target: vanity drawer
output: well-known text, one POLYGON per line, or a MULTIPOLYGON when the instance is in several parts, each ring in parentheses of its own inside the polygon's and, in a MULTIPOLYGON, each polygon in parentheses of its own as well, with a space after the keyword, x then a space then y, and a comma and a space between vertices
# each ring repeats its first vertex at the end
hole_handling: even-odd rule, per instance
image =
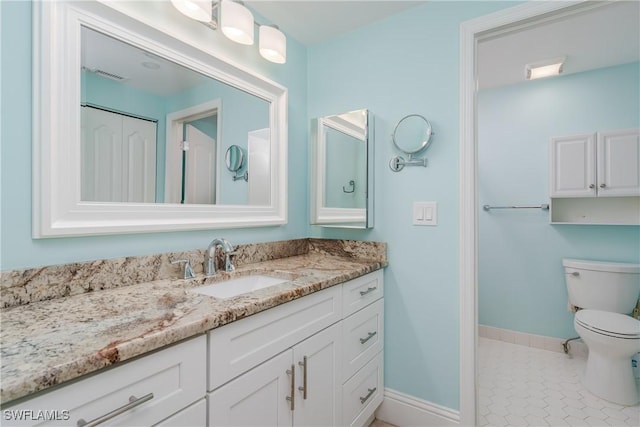
POLYGON ((381 351, 348 381, 343 386, 343 426, 356 427, 363 427, 382 402, 384 393, 383 374, 383 352, 381 351))
POLYGON ((3 409, 2 426, 43 425, 76 426, 80 419, 91 422, 129 404, 131 396, 140 399, 140 403, 105 422, 109 425, 123 426, 142 425, 152 425, 163 420, 205 396, 206 380, 206 338, 204 335, 140 358, 109 370, 46 393, 15 406, 3 409), (50 411, 58 421, 48 421, 41 419, 35 423, 33 418, 41 411, 50 411), (16 421, 7 418, 6 409, 16 418, 20 414, 31 418, 16 421))
POLYGON ((211 391, 268 359, 321 330, 341 320, 342 315, 341 286, 335 286, 273 308, 213 330, 209 332, 209 377, 208 390, 211 391))
POLYGON ((363 309, 350 316, 342 322, 343 342, 343 379, 347 380, 361 368, 375 355, 382 350, 384 339, 384 317, 383 313, 384 305, 384 300, 380 299, 363 309))
POLYGON ((364 276, 354 279, 343 284, 343 314, 345 318, 383 296, 383 270, 378 270, 364 276))

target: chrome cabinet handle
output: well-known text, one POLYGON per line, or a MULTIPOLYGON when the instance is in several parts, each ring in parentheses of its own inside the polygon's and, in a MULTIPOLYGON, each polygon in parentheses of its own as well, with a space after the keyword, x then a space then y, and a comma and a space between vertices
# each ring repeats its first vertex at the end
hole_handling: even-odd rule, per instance
POLYGON ((601 185, 600 183, 600 188, 605 188, 606 186, 605 182, 604 184, 603 182, 601 185))
POLYGON ((377 334, 377 332, 375 331, 373 332, 369 332, 367 337, 365 338, 360 338, 360 343, 363 344, 364 344, 377 334))
POLYGON ((376 290, 378 288, 376 287, 367 287, 369 288, 365 291, 361 291, 359 292, 361 296, 363 296, 367 294, 376 290))
POLYGON ((113 418, 138 406, 154 398, 154 393, 150 393, 142 397, 138 398, 133 395, 129 397, 129 403, 106 414, 88 422, 81 418, 77 422, 77 427, 93 427, 103 423, 113 418))
POLYGON ((377 389, 377 387, 372 388, 374 389, 368 389, 368 393, 366 396, 362 397, 360 397, 361 404, 363 404, 374 394, 377 389))
POLYGON ((302 362, 298 362, 299 366, 303 366, 303 386, 299 387, 298 390, 303 392, 303 400, 307 400, 307 356, 304 356, 302 362))
POLYGON ((290 396, 287 396, 286 399, 290 404, 290 410, 294 412, 295 406, 295 367, 292 363, 291 368, 291 369, 286 371, 287 374, 291 376, 290 387, 290 396))
POLYGON ((571 273, 571 275, 576 277, 580 276, 580 273, 576 271, 575 271, 571 273))
POLYGON ((591 189, 595 188, 595 185, 594 184, 590 184, 589 187, 591 189))

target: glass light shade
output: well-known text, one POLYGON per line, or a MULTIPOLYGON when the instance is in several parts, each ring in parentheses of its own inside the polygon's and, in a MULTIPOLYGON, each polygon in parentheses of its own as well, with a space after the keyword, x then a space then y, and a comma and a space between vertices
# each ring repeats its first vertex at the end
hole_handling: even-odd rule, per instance
POLYGON ((259 52, 264 58, 272 62, 281 64, 286 62, 286 37, 277 27, 263 25, 259 27, 259 52))
POLYGON ((228 0, 222 0, 220 4, 220 27, 224 35, 230 39, 238 43, 248 45, 252 45, 254 41, 254 20, 251 11, 241 4, 228 0))
POLYGON ((171 0, 172 4, 183 14, 193 19, 204 22, 210 22, 212 17, 212 4, 211 0, 171 0))
POLYGON ((562 58, 557 58, 532 64, 528 64, 526 67, 526 78, 530 80, 533 79, 541 78, 558 75, 562 73, 565 57, 560 57, 562 58))

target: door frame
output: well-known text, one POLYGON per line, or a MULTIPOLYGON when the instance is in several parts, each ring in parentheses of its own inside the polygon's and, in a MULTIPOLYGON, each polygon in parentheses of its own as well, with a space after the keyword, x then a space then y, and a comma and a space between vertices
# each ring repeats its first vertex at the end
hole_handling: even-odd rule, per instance
POLYGON ((477 289, 478 267, 478 239, 477 118, 477 42, 488 36, 495 37, 507 31, 538 25, 545 21, 606 5, 607 2, 582 0, 578 1, 546 2, 529 2, 464 22, 460 25, 459 52, 459 91, 460 95, 459 128, 460 141, 459 162, 459 353, 460 425, 476 426, 477 414, 477 347, 478 325, 477 289))
MULTIPOLYGON (((216 114, 217 116, 217 134, 215 139, 216 147, 215 149, 216 153, 216 181, 215 204, 219 203, 221 156, 222 100, 219 98, 181 110, 170 113, 166 115, 165 183, 164 194, 164 202, 168 202, 175 199, 176 195, 180 198, 182 175, 182 148, 181 144, 176 144, 176 141, 182 141, 183 126, 185 122, 193 121, 216 114), (180 186, 175 183, 180 181, 180 186)), ((173 201, 172 203, 180 203, 173 201)))

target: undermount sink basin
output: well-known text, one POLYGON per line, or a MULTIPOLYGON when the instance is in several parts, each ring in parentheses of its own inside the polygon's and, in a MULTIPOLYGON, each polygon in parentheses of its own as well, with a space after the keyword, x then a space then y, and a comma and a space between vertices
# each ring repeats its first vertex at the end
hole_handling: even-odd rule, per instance
POLYGON ((235 297, 235 296, 265 288, 289 281, 288 279, 283 279, 261 275, 253 275, 249 276, 245 276, 195 288, 189 291, 204 295, 211 296, 223 299, 235 297))

